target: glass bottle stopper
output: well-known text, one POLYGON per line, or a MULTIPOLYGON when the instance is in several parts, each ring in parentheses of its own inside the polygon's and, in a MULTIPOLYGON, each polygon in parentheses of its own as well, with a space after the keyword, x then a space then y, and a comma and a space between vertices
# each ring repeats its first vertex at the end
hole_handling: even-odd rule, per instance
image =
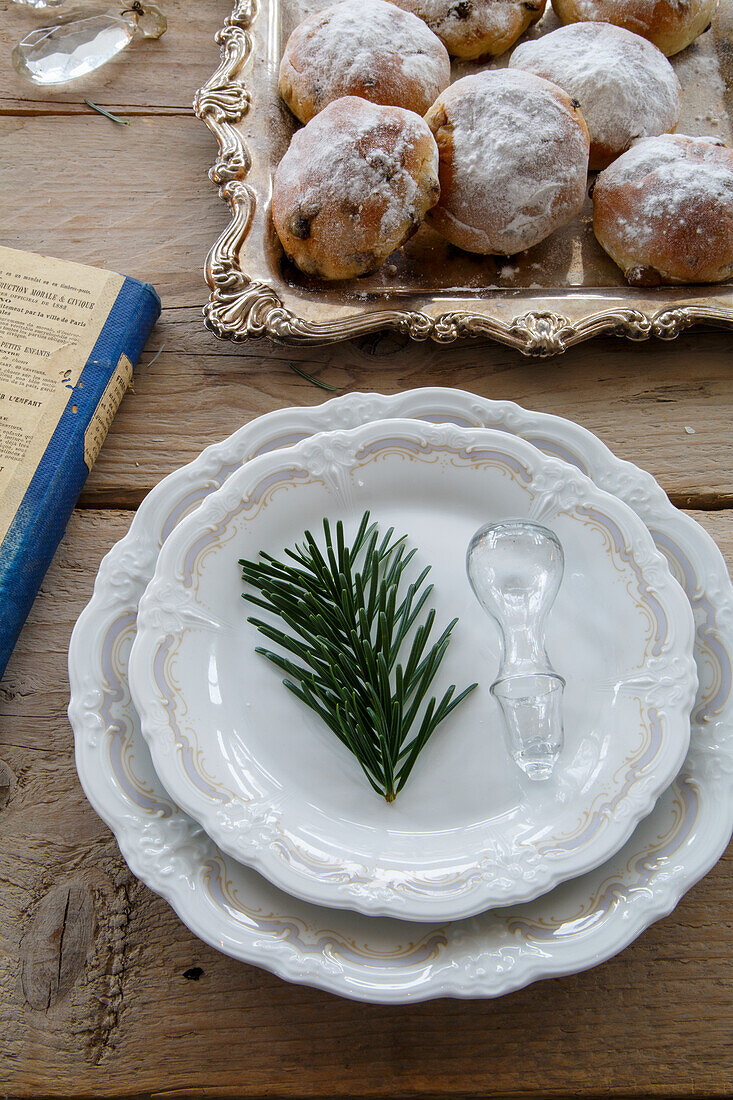
POLYGON ((542 525, 520 520, 486 524, 473 535, 467 551, 466 568, 473 591, 482 607, 497 624, 501 633, 502 656, 498 674, 490 689, 502 708, 512 758, 531 780, 544 780, 550 777, 563 744, 562 701, 565 681, 552 667, 545 646, 545 621, 559 590, 564 570, 564 553, 556 535, 542 525))

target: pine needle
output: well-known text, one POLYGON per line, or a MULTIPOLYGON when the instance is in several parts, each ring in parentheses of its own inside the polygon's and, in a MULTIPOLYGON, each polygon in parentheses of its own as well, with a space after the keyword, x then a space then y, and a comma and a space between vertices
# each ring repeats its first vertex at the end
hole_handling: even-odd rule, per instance
POLYGON ((153 365, 162 354, 164 351, 166 346, 167 345, 163 344, 156 354, 153 357, 145 366, 147 368, 153 365))
POLYGON ((96 104, 88 99, 84 99, 85 104, 98 113, 112 121, 120 125, 129 126, 131 122, 124 120, 96 104))
POLYGON ((435 619, 434 609, 423 613, 433 585, 423 587, 430 568, 406 585, 406 572, 416 550, 406 551, 405 538, 395 539, 391 528, 380 541, 378 526, 365 511, 351 546, 346 546, 342 521, 336 523, 335 544, 328 519, 323 520, 324 545, 320 547, 310 532, 305 532, 303 543, 285 551, 286 563, 262 551, 257 561, 240 560, 243 580, 258 593, 243 593, 244 600, 275 615, 290 632, 257 617, 248 619, 268 641, 280 646, 280 653, 260 646, 255 650, 285 674, 284 686, 314 711, 357 759, 372 788, 391 803, 404 787, 419 755, 436 728, 477 685, 471 685, 458 694, 452 685, 439 700, 426 696, 438 672, 457 620, 453 620, 429 647, 435 619))
POLYGON ((289 362, 288 365, 293 372, 317 387, 332 393, 338 392, 337 388, 318 379, 307 373, 292 362, 289 362))

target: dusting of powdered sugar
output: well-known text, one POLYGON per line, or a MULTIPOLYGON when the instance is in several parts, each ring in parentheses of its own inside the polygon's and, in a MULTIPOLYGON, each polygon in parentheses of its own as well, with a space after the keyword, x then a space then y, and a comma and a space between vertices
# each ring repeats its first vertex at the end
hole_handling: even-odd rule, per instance
POLYGON ((680 113, 680 84, 670 63, 661 51, 647 40, 623 28, 606 23, 584 22, 562 27, 536 40, 524 42, 515 49, 510 60, 510 67, 534 73, 556 83, 580 103, 580 108, 589 130, 593 156, 593 146, 606 150, 609 155, 622 153, 636 138, 661 134, 675 129, 680 113))
MULTIPOLYGON (((420 185, 405 164, 419 143, 430 137, 428 126, 418 115, 400 109, 379 107, 361 99, 351 97, 332 104, 294 134, 289 148, 277 169, 275 187, 282 192, 297 193, 299 207, 313 219, 323 247, 338 256, 344 236, 344 224, 357 225, 367 209, 378 217, 378 239, 397 248, 401 232, 420 204, 420 185)), ((438 166, 437 148, 434 147, 433 178, 437 177, 438 166)))
POLYGON ((726 105, 727 87, 722 75, 715 41, 711 35, 704 35, 673 59, 672 64, 684 90, 682 112, 678 128, 686 133, 709 133, 713 131, 728 144, 733 143, 733 130, 726 105))
POLYGON ((436 212, 470 230, 474 250, 510 255, 532 246, 572 218, 584 201, 588 158, 588 143, 584 128, 578 123, 564 94, 548 81, 529 73, 508 69, 487 71, 460 79, 444 92, 427 117, 430 123, 434 112, 442 106, 447 119, 448 149, 445 154, 438 134, 441 151, 441 183, 448 182, 436 212), (447 171, 443 156, 450 158, 447 171))
POLYGON ((456 52, 465 56, 477 56, 492 49, 494 43, 503 43, 510 34, 515 39, 527 22, 530 11, 527 3, 536 4, 539 11, 540 0, 391 0, 398 6, 419 16, 445 44, 450 52, 456 52), (466 46, 475 41, 476 45, 475 53, 465 53, 466 46))
POLYGON ((291 67, 295 78, 301 77, 313 85, 317 109, 340 97, 352 94, 368 96, 373 102, 407 105, 414 99, 416 86, 422 90, 426 109, 450 81, 450 60, 444 46, 420 18, 384 0, 343 0, 306 18, 293 32, 286 46, 281 66, 281 74, 291 67))
MULTIPOLYGON (((574 7, 579 17, 584 20, 617 21, 631 27, 635 22, 639 25, 639 33, 648 28, 660 0, 575 0, 574 7)), ((699 0, 666 0, 666 6, 681 13, 700 6, 699 0)))
POLYGON ((638 142, 598 176, 594 193, 594 202, 613 202, 611 195, 619 189, 632 189, 632 194, 624 205, 626 216, 618 218, 615 230, 622 245, 629 248, 642 246, 656 237, 669 225, 682 224, 699 209, 719 210, 721 216, 733 221, 733 154, 714 137, 693 138, 683 135, 664 135, 638 142))

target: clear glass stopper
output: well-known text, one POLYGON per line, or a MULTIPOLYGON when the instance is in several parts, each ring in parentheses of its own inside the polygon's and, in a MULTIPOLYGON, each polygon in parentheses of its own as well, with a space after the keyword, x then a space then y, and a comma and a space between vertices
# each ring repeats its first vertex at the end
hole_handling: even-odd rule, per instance
POLYGON ((515 762, 533 780, 549 779, 563 744, 562 699, 565 681, 552 667, 545 646, 545 621, 559 590, 564 570, 564 556, 561 544, 553 532, 543 526, 527 521, 507 521, 482 526, 472 537, 467 551, 466 566, 470 583, 480 604, 499 626, 502 642, 502 659, 497 677, 490 690, 501 706, 508 734, 510 751, 515 762))

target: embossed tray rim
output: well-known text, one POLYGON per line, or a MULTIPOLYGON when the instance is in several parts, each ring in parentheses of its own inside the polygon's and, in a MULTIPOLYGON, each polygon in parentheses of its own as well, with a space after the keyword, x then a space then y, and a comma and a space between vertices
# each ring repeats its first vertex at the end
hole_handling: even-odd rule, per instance
POLYGON ((218 140, 218 158, 208 173, 230 211, 231 221, 208 255, 204 273, 212 294, 204 309, 205 325, 220 338, 238 340, 263 336, 292 345, 328 344, 390 328, 419 341, 429 339, 445 345, 463 337, 481 337, 509 346, 528 356, 553 356, 596 335, 616 335, 640 342, 654 336, 669 341, 697 323, 733 329, 733 285, 665 287, 645 292, 629 287, 528 290, 494 290, 473 294, 394 294, 381 301, 359 302, 305 301, 306 295, 280 281, 265 282, 249 276, 239 260, 255 214, 256 196, 246 179, 251 167, 251 157, 239 125, 250 108, 251 95, 242 76, 253 54, 252 30, 260 8, 257 0, 235 0, 233 12, 215 37, 221 48, 220 66, 195 96, 194 110, 218 140))

